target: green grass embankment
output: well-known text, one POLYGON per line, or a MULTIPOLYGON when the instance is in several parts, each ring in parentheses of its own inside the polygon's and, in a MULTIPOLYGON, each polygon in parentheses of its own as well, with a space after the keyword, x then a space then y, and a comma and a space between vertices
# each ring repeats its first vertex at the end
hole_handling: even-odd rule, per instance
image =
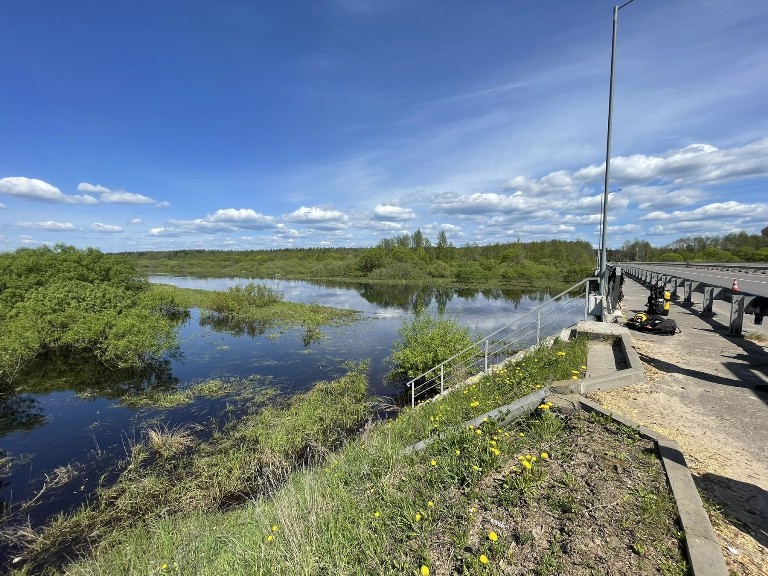
POLYGON ((495 551, 471 544, 469 525, 481 482, 519 454, 538 455, 538 460, 527 459, 510 480, 510 491, 538 482, 544 472, 541 451, 555 417, 545 412, 524 424, 525 433, 499 429, 492 420, 470 430, 459 424, 580 370, 586 359, 586 341, 578 340, 534 352, 514 366, 487 376, 461 391, 402 412, 396 420, 368 425, 356 440, 342 447, 344 435, 365 418, 364 402, 356 393, 365 382, 359 371, 314 390, 280 411, 268 410, 233 425, 211 441, 189 451, 182 459, 143 466, 141 460, 130 465, 117 486, 101 493, 97 505, 73 517, 55 522, 29 552, 31 568, 48 563, 57 555, 78 550, 87 556, 66 568, 70 574, 404 574, 438 562, 477 564, 481 555, 498 562, 495 551), (405 455, 404 448, 431 435, 437 438, 424 453, 405 455))

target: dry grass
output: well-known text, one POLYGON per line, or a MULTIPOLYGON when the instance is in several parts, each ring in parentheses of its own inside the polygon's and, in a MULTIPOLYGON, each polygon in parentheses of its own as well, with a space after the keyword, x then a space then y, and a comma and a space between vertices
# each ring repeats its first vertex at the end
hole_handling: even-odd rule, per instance
POLYGON ((157 455, 163 458, 170 458, 179 455, 191 447, 196 443, 196 439, 193 433, 195 427, 188 425, 182 425, 171 428, 164 424, 159 424, 154 427, 146 429, 146 434, 148 445, 157 455))

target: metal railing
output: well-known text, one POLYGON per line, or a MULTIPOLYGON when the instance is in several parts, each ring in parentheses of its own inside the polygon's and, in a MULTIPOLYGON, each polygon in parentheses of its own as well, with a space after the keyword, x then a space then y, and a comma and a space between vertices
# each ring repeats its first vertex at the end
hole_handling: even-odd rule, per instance
POLYGON ((583 318, 587 320, 589 309, 590 283, 596 283, 598 278, 587 278, 549 299, 535 309, 524 314, 427 371, 409 381, 407 385, 411 394, 411 406, 415 406, 416 398, 438 389, 440 393, 476 374, 487 371, 490 366, 533 344, 539 344, 544 334, 550 334, 566 326, 555 322, 567 317, 571 323, 578 308, 583 308, 583 318))

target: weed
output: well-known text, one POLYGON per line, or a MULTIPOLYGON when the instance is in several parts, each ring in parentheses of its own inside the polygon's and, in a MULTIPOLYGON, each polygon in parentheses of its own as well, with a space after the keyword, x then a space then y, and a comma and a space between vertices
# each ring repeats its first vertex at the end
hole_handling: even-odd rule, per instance
POLYGON ((195 444, 196 440, 191 426, 187 425, 182 425, 172 428, 162 424, 158 424, 155 427, 146 429, 146 435, 149 447, 162 458, 171 458, 179 455, 195 444))

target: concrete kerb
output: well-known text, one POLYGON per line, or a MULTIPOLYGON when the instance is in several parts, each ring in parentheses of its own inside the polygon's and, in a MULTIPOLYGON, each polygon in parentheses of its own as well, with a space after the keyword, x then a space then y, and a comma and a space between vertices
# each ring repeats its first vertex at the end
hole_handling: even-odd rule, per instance
POLYGON ((612 338, 620 340, 622 353, 629 367, 597 377, 592 377, 575 382, 567 381, 555 383, 550 386, 554 392, 561 394, 583 394, 603 390, 608 390, 640 383, 647 381, 647 377, 639 356, 634 346, 631 335, 626 327, 614 324, 581 321, 570 330, 570 338, 585 334, 592 339, 612 338))
POLYGON ((685 542, 692 573, 696 576, 725 576, 729 574, 720 546, 684 458, 682 451, 674 441, 617 413, 607 410, 600 405, 582 396, 564 397, 572 404, 577 402, 586 411, 601 413, 626 426, 635 429, 643 436, 655 442, 660 457, 674 498, 676 502, 685 537, 685 542))

